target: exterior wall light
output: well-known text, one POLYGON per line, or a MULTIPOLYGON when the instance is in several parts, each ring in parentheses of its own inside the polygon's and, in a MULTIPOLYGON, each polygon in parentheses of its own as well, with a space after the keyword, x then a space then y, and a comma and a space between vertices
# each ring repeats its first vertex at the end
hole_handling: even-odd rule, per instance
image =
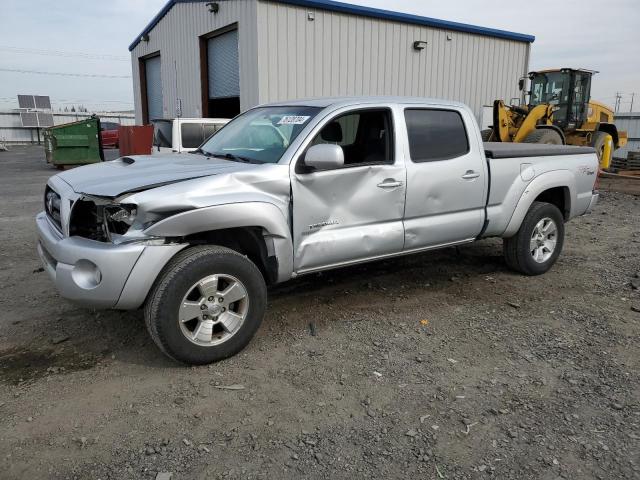
POLYGON ((425 49, 427 45, 427 42, 425 41, 414 41, 413 44, 413 49, 419 51, 425 49))
POLYGON ((147 34, 143 34, 140 38, 141 41, 148 42, 149 40, 149 35, 147 34))
POLYGON ((210 2, 206 3, 208 10, 208 11, 212 13, 217 14, 219 10, 219 4, 216 2, 210 2))
POLYGON ((308 12, 307 17, 308 21, 314 21, 315 19, 315 13, 313 12, 308 12))

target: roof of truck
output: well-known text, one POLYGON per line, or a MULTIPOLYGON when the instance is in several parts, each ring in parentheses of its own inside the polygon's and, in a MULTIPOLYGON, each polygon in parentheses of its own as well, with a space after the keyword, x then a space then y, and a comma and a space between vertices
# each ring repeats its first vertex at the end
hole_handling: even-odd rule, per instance
MULTIPOLYGON (((535 36, 503 30, 444 20, 411 14, 329 0, 268 0, 270 1, 304 7, 362 16, 431 27, 504 39, 530 43, 535 42, 535 36)), ((172 8, 176 3, 191 3, 200 1, 205 2, 209 0, 169 0, 129 46, 129 51, 133 50, 140 41, 143 36, 148 34, 172 8)))
POLYGON ((323 97, 311 98, 277 102, 270 102, 266 104, 260 105, 261 107, 268 106, 305 106, 326 108, 330 106, 335 107, 347 106, 363 104, 378 103, 407 104, 414 104, 440 106, 447 106, 463 108, 469 108, 464 104, 459 102, 447 100, 422 97, 398 96, 342 96, 340 97, 323 97))

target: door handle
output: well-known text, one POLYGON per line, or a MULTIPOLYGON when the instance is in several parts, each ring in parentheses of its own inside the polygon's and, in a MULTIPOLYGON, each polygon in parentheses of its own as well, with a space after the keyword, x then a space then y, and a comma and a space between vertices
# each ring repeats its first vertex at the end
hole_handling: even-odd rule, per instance
POLYGON ((395 188, 403 185, 403 182, 394 180, 395 179, 387 179, 381 183, 377 184, 377 187, 384 189, 391 188, 395 188))
POLYGON ((472 170, 468 170, 461 178, 466 179, 474 179, 479 177, 480 175, 480 174, 472 170))

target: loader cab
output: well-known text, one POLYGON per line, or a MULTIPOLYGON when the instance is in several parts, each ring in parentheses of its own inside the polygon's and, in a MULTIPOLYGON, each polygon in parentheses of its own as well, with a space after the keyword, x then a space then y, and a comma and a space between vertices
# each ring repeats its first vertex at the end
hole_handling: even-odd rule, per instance
POLYGON ((529 108, 542 104, 548 104, 554 106, 553 124, 564 130, 573 130, 581 128, 582 124, 586 122, 588 116, 591 84, 591 77, 595 72, 586 70, 565 68, 567 69, 551 70, 529 73, 531 84, 529 95, 529 108))

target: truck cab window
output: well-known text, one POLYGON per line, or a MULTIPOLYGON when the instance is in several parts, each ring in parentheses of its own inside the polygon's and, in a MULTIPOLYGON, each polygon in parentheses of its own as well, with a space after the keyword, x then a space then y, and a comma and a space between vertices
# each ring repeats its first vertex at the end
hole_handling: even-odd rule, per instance
POLYGON ((416 163, 445 160, 461 156, 469 152, 469 145, 466 130, 461 116, 458 112, 449 110, 423 109, 406 109, 405 113, 411 160, 416 163))
POLYGON ((196 148, 200 146, 203 142, 203 125, 199 123, 185 123, 181 125, 182 146, 185 148, 196 148))
POLYGON ((353 112, 340 116, 327 123, 310 144, 333 143, 341 146, 344 152, 345 166, 352 166, 368 164, 393 164, 391 121, 389 111, 385 109, 372 109, 353 112))

